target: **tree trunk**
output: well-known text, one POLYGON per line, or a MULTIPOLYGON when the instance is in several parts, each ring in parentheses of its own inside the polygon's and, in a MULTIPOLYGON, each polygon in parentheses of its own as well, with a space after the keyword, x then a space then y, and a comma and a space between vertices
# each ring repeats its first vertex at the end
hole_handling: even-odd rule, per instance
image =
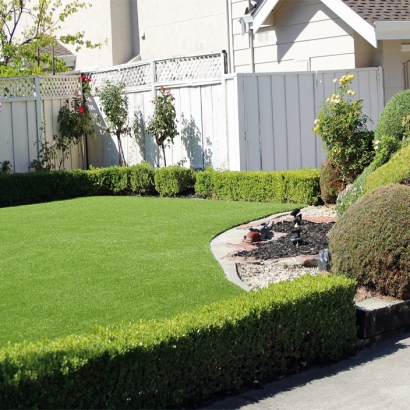
POLYGON ((162 149, 164 161, 164 167, 168 166, 166 164, 166 162, 165 149, 164 145, 162 145, 162 149))

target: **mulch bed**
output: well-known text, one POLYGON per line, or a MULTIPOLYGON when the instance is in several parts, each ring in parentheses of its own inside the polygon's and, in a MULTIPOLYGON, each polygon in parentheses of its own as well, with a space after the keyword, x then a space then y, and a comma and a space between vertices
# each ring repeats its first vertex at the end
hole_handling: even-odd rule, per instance
POLYGON ((247 257, 252 257, 261 260, 265 260, 292 257, 303 255, 317 255, 321 249, 328 249, 328 239, 327 234, 333 226, 335 222, 322 223, 318 223, 302 220, 302 231, 300 235, 303 242, 296 247, 290 240, 291 237, 295 237, 298 235, 290 232, 295 229, 294 222, 286 221, 276 223, 273 228, 274 232, 287 234, 275 240, 254 243, 255 249, 248 251, 240 251, 234 256, 247 257))

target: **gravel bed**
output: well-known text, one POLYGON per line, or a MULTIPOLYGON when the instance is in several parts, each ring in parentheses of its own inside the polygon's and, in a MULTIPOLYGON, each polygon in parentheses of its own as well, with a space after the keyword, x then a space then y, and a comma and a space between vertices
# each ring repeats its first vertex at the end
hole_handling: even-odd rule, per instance
MULTIPOLYGON (((274 263, 269 261, 263 261, 256 263, 241 262, 236 264, 239 278, 248 285, 251 290, 256 291, 261 288, 265 288, 272 283, 276 283, 287 280, 293 280, 305 274, 317 275, 318 271, 317 267, 305 267, 297 265, 291 266, 278 262, 274 263)), ((301 209, 302 216, 325 216, 336 217, 336 212, 334 207, 320 206, 312 206, 301 209)))

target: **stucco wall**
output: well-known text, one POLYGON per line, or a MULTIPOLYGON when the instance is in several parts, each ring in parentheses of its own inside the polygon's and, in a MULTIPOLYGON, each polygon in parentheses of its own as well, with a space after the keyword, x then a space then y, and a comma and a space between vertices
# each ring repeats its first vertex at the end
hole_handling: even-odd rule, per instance
POLYGON ((100 68, 128 62, 134 55, 133 44, 131 3, 137 0, 87 0, 87 4, 89 3, 93 6, 86 9, 82 9, 77 13, 68 17, 66 21, 62 24, 61 34, 81 32, 85 31, 85 39, 89 40, 94 43, 106 43, 99 49, 88 49, 83 47, 77 52, 75 46, 65 46, 77 55, 77 60, 76 69, 91 67, 96 67, 100 68))
MULTIPOLYGON (((355 68, 355 54, 354 31, 319 0, 285 0, 275 9, 273 17, 274 26, 262 28, 253 36, 254 44, 254 59, 256 72, 267 71, 293 71, 339 69, 355 68)), ((236 72, 250 72, 250 39, 246 33, 243 37, 240 32, 239 18, 243 16, 248 1, 232 1, 232 13, 234 32, 234 62, 236 72)))
POLYGON ((138 23, 140 51, 142 60, 147 60, 179 55, 219 52, 228 48, 228 24, 226 0, 208 0, 204 1, 192 0, 152 0, 138 2, 138 23))

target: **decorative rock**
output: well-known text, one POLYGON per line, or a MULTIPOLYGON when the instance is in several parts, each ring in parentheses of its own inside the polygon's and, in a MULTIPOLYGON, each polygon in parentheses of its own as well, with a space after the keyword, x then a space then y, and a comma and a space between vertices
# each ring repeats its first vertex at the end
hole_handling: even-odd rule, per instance
POLYGON ((248 234, 243 237, 243 241, 247 243, 249 243, 260 242, 262 239, 261 233, 257 231, 249 231, 248 234))

